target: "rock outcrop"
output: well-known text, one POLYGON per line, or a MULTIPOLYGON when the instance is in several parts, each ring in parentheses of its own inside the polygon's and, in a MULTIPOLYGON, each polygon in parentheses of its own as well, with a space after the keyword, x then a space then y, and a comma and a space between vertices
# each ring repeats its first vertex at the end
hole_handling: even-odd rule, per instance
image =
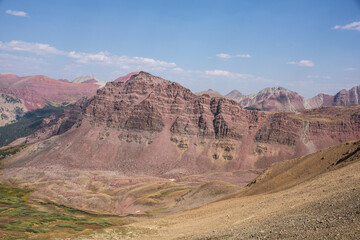
POLYGON ((15 122, 18 118, 23 116, 27 111, 27 110, 22 100, 14 97, 13 96, 0 93, 0 127, 10 123, 15 122))

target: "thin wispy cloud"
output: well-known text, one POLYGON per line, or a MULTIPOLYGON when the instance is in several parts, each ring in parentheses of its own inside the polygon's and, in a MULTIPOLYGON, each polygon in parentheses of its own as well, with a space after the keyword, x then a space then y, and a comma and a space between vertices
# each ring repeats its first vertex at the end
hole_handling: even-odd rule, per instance
POLYGON ((342 25, 337 25, 332 28, 336 30, 338 30, 336 29, 347 30, 353 30, 360 31, 360 21, 356 22, 353 22, 346 25, 340 26, 342 25))
POLYGON ((22 11, 18 11, 10 10, 11 9, 5 11, 7 12, 4 13, 9 14, 14 16, 23 17, 27 17, 28 15, 26 12, 22 11))
POLYGON ((218 76, 230 76, 231 73, 229 71, 221 70, 207 70, 206 72, 205 70, 205 74, 209 75, 218 76))
POLYGON ((0 40, 0 50, 8 51, 13 52, 22 52, 33 53, 39 55, 58 55, 65 56, 71 59, 75 60, 75 62, 83 64, 89 64, 112 65, 117 66, 123 69, 131 69, 140 70, 145 69, 149 70, 158 71, 176 67, 175 63, 157 60, 151 58, 137 57, 120 56, 114 55, 106 51, 104 51, 97 53, 89 53, 73 51, 68 52, 66 51, 60 50, 48 44, 19 41, 1 42, 0 40))
POLYGON ((214 69, 216 70, 207 70, 204 72, 206 76, 207 75, 213 77, 220 77, 234 80, 249 81, 259 82, 268 83, 276 83, 276 81, 269 79, 252 75, 253 74, 249 74, 237 73, 224 70, 214 69))
POLYGON ((14 72, 18 74, 22 74, 27 75, 33 73, 33 71, 37 71, 42 73, 45 74, 44 69, 46 69, 47 63, 42 58, 34 57, 30 57, 18 56, 6 53, 0 53, 0 68, 2 69, 6 69, 7 72, 14 72))
POLYGON ((64 55, 67 53, 64 51, 58 50, 57 48, 53 47, 48 44, 38 43, 33 43, 21 41, 19 41, 13 40, 15 41, 5 42, 1 42, 0 40, 0 50, 11 51, 25 52, 32 53, 39 55, 53 54, 58 55, 64 55))
POLYGON ((112 65, 116 65, 124 69, 137 69, 141 70, 141 68, 162 70, 158 68, 172 68, 176 66, 176 64, 163 61, 157 60, 151 58, 135 57, 121 56, 113 55, 108 52, 100 52, 95 54, 89 53, 71 51, 67 55, 68 57, 76 60, 76 62, 86 64, 97 64, 112 65))
POLYGON ((327 80, 332 79, 332 77, 327 75, 308 75, 307 78, 312 79, 326 79, 327 80))
POLYGON ((253 57, 249 54, 240 54, 232 55, 224 53, 220 53, 215 55, 219 58, 225 59, 238 58, 249 58, 253 57))
POLYGON ((344 71, 355 71, 358 69, 353 67, 347 67, 349 68, 345 68, 344 71))
POLYGON ((308 60, 301 60, 297 62, 295 61, 288 62, 287 64, 296 65, 303 67, 313 67, 316 65, 312 62, 314 61, 308 60))

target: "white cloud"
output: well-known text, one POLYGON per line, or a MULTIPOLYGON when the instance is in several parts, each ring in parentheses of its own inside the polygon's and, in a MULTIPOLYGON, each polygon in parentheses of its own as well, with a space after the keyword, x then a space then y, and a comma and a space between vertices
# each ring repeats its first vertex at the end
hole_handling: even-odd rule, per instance
POLYGON ((355 71, 358 69, 353 67, 347 67, 349 68, 345 68, 344 71, 355 71))
POLYGON ((97 63, 110 64, 112 63, 108 52, 100 52, 96 54, 94 54, 79 52, 72 51, 67 54, 67 56, 70 58, 74 59, 79 63, 97 63))
POLYGON ((26 12, 22 11, 14 11, 9 9, 8 11, 7 9, 5 13, 15 16, 23 17, 27 17, 28 16, 26 12))
POLYGON ((205 71, 206 76, 207 75, 220 76, 229 76, 231 73, 229 71, 221 70, 209 70, 205 71))
POLYGON ((349 30, 353 30, 360 31, 360 21, 358 22, 353 22, 343 26, 339 25, 334 26, 333 29, 349 30))
POLYGON ((291 64, 305 67, 312 67, 316 65, 310 60, 300 60, 299 62, 293 61, 287 63, 287 64, 291 64))
POLYGON ((39 55, 46 54, 64 55, 67 54, 63 51, 59 50, 54 47, 50 46, 49 44, 35 43, 26 42, 22 41, 18 41, 14 40, 15 41, 5 42, 1 42, 0 40, 0 48, 1 50, 10 51, 14 51, 25 52, 34 53, 39 55))
POLYGON ((22 52, 34 53, 38 55, 44 55, 48 54, 59 55, 67 56, 68 58, 73 59, 78 63, 85 64, 89 64, 112 65, 117 66, 123 69, 143 70, 154 71, 162 71, 167 69, 176 67, 175 63, 168 62, 157 60, 150 58, 121 56, 113 55, 109 52, 89 53, 72 51, 68 52, 60 50, 47 44, 39 43, 33 43, 21 41, 17 41, 3 42, 0 41, 0 50, 22 52))
POLYGON ((216 56, 223 59, 238 58, 250 58, 253 57, 249 54, 240 54, 232 55, 224 53, 218 53, 220 54, 216 54, 216 56))
POLYGON ((184 72, 184 69, 179 67, 174 68, 172 70, 176 72, 184 72))
POLYGON ((135 69, 139 70, 146 69, 150 69, 154 71, 162 71, 168 68, 172 68, 176 66, 176 64, 163 61, 157 60, 151 58, 135 57, 122 56, 112 55, 108 52, 101 52, 94 54, 89 53, 79 52, 72 51, 67 54, 68 57, 76 60, 76 62, 86 64, 94 64, 113 65, 117 66, 123 69, 135 69))
POLYGON ((234 80, 251 81, 267 83, 277 83, 276 81, 269 79, 268 79, 261 77, 255 76, 251 74, 246 74, 230 72, 225 70, 206 70, 204 73, 209 76, 216 77, 220 77, 229 79, 234 80))

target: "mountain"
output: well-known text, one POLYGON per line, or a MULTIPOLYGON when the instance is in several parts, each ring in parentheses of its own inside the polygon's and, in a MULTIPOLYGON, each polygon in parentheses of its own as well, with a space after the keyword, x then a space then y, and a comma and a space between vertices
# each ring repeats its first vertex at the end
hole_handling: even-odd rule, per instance
POLYGON ((266 88, 262 90, 257 94, 243 95, 238 95, 234 94, 235 90, 226 95, 227 98, 232 99, 240 103, 241 106, 246 107, 251 107, 266 111, 272 111, 277 112, 286 111, 290 111, 294 112, 298 111, 302 111, 306 109, 312 109, 321 107, 340 106, 352 106, 360 104, 360 86, 356 86, 349 90, 342 90, 334 96, 329 95, 325 94, 319 94, 312 98, 306 98, 302 96, 297 93, 281 87, 266 88))
POLYGON ((281 87, 266 88, 261 91, 257 94, 247 95, 249 96, 244 96, 244 95, 239 98, 239 102, 241 106, 248 107, 253 107, 258 108, 262 110, 269 111, 296 111, 305 109, 304 105, 304 101, 303 97, 294 92, 281 87))
POLYGON ((114 80, 114 82, 125 82, 129 80, 132 76, 138 74, 138 72, 132 72, 124 76, 122 76, 114 80))
POLYGON ((83 96, 89 96, 94 93, 99 87, 99 85, 92 83, 75 84, 57 80, 41 75, 21 77, 13 74, 0 74, 0 92, 4 94, 10 95, 23 101, 27 111, 31 111, 42 108, 49 104, 56 104, 64 102, 74 102, 83 96))
POLYGON ((350 106, 358 104, 360 104, 360 85, 354 87, 349 90, 346 90, 344 89, 337 93, 334 97, 334 105, 337 106, 350 106))
POLYGON ((89 83, 99 85, 101 87, 103 87, 105 84, 105 82, 100 81, 93 75, 90 75, 86 76, 81 76, 77 78, 76 78, 71 82, 74 83, 89 83))
POLYGON ((218 92, 211 89, 206 90, 208 91, 203 91, 196 93, 195 94, 199 96, 206 94, 210 96, 211 97, 223 98, 223 95, 222 95, 218 92))
POLYGON ((29 136, 26 141, 32 143, 47 139, 46 147, 34 153, 27 163, 28 166, 43 167, 54 164, 59 164, 67 168, 115 170, 131 176, 142 174, 153 176, 178 176, 202 173, 210 171, 224 171, 246 169, 264 168, 275 162, 311 153, 323 148, 360 137, 360 106, 309 110, 299 113, 275 113, 246 110, 234 101, 223 98, 211 98, 207 95, 198 96, 179 84, 156 77, 141 71, 124 83, 118 82, 108 82, 104 88, 99 89, 94 97, 69 110, 62 119, 54 119, 41 129, 42 133, 29 136))
POLYGON ((233 90, 226 95, 224 96, 230 99, 232 99, 236 101, 238 101, 238 99, 239 99, 244 95, 237 90, 233 90))

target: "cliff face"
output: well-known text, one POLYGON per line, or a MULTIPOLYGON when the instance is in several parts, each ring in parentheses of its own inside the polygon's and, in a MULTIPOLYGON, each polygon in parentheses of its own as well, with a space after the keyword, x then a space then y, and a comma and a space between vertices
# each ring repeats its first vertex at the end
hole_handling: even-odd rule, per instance
POLYGON ((47 140, 36 143, 37 150, 21 164, 40 167, 52 165, 61 165, 67 167, 85 169, 118 170, 127 175, 135 175, 172 176, 201 173, 209 171, 233 171, 239 169, 263 168, 274 162, 296 157, 345 141, 360 138, 360 107, 319 109, 306 111, 299 113, 274 113, 245 110, 237 102, 223 98, 211 98, 207 95, 198 96, 175 82, 171 82, 141 71, 125 82, 110 82, 103 88, 98 90, 94 97, 70 108, 61 117, 51 120, 36 133, 28 138, 28 142, 35 142, 43 139, 47 140), (59 135, 49 139, 52 135, 59 135))

